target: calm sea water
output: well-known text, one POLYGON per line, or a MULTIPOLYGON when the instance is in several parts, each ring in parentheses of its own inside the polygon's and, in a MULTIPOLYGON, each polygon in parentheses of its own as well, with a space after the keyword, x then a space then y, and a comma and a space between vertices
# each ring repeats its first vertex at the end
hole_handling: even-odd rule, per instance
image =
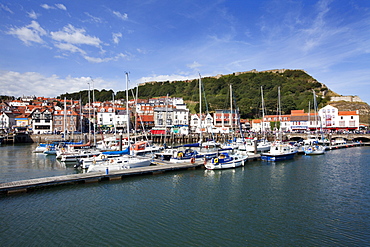
MULTIPOLYGON (((177 171, 156 175, 149 175, 126 178, 123 180, 81 185, 70 185, 44 189, 33 192, 0 197, 0 246, 370 246, 370 147, 357 147, 330 151, 321 156, 298 156, 292 161, 273 163, 258 161, 248 163, 245 167, 233 170, 207 171, 201 169, 185 171, 177 171)), ((0 182, 38 177, 69 174, 77 172, 72 168, 58 163, 55 159, 30 153, 35 145, 0 146, 0 182)))

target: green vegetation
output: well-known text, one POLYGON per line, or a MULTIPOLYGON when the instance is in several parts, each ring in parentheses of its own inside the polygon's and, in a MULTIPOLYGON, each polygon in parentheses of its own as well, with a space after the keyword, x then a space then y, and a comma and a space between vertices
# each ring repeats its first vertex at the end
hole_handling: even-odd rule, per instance
MULTIPOLYGON (((289 114, 290 110, 301 109, 307 110, 310 102, 313 109, 313 95, 312 90, 314 89, 317 95, 320 96, 329 91, 327 87, 320 83, 302 70, 287 70, 283 73, 264 72, 256 73, 246 73, 238 75, 226 75, 219 78, 210 77, 202 78, 205 98, 208 106, 209 111, 213 111, 217 109, 225 109, 229 108, 229 85, 232 84, 234 98, 237 103, 242 118, 257 118, 261 117, 261 86, 263 87, 266 110, 267 114, 276 114, 277 110, 278 92, 278 87, 280 87, 281 95, 281 109, 283 114, 289 114)), ((149 98, 169 95, 171 97, 181 97, 187 102, 192 102, 189 108, 192 112, 200 110, 198 104, 193 102, 199 102, 198 78, 190 81, 162 82, 149 83, 139 86, 139 98, 149 98)), ((95 98, 99 101, 111 100, 113 92, 104 90, 100 92, 95 89, 95 98)), ((82 98, 83 102, 87 102, 87 91, 83 91, 78 93, 62 95, 59 98, 78 99, 82 98)), ((317 101, 320 107, 324 106, 328 101, 328 97, 324 98, 318 97, 317 101)), ((125 98, 125 91, 121 91, 116 94, 116 99, 125 98)))

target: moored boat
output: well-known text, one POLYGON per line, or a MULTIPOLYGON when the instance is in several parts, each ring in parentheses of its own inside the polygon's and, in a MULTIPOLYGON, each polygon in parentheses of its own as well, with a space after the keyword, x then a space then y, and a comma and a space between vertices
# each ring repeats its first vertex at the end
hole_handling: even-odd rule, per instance
POLYGON ((88 168, 87 172, 106 172, 115 171, 133 168, 140 167, 150 166, 152 162, 152 158, 134 156, 126 155, 114 158, 110 158, 105 161, 98 163, 94 164, 94 163, 90 164, 89 168, 88 168))
POLYGON ((209 170, 217 170, 234 168, 238 167, 243 166, 245 161, 247 160, 248 156, 236 155, 231 155, 226 152, 222 152, 218 157, 214 158, 213 157, 210 161, 205 163, 205 168, 209 170))
POLYGON ((291 145, 289 144, 278 142, 274 142, 271 146, 269 151, 261 153, 261 159, 265 161, 279 161, 284 160, 293 159, 296 153, 297 153, 297 149, 291 145))
POLYGON ((317 145, 311 145, 307 147, 305 147, 304 151, 306 155, 317 155, 324 154, 326 150, 326 147, 325 146, 317 145))

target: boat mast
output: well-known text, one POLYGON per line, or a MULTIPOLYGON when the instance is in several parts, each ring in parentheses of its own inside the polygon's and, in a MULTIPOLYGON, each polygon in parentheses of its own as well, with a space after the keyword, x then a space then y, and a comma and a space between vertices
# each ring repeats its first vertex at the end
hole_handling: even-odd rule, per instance
POLYGON ((310 117, 310 100, 309 103, 308 114, 308 131, 310 131, 310 127, 309 126, 310 126, 310 122, 311 118, 310 117))
POLYGON ((264 103, 263 88, 261 85, 261 90, 262 106, 262 118, 261 125, 262 123, 261 130, 263 134, 265 133, 264 128, 264 119, 265 115, 264 108, 265 108, 264 103))
POLYGON ((129 118, 129 112, 128 95, 128 74, 129 73, 125 72, 126 76, 126 111, 127 119, 126 124, 127 132, 128 144, 130 147, 130 132, 129 125, 130 127, 129 118))
POLYGON ((168 99, 169 95, 167 93, 166 97, 166 101, 165 99, 166 104, 164 105, 166 105, 165 118, 165 131, 164 136, 164 140, 163 144, 165 148, 166 146, 167 131, 167 127, 168 111, 168 99))
MULTIPOLYGON (((200 145, 202 142, 202 102, 201 89, 202 87, 201 82, 202 84, 201 80, 201 76, 199 72, 199 117, 200 115, 199 120, 200 120, 199 124, 200 136, 200 141, 199 139, 200 145)), ((201 145, 199 146, 201 147, 201 145)))
POLYGON ((232 84, 230 84, 230 112, 231 110, 230 115, 230 121, 231 131, 233 134, 233 111, 232 96, 233 96, 232 93, 232 84))
POLYGON ((113 91, 112 95, 113 105, 114 116, 113 114, 114 117, 113 120, 114 136, 116 136, 117 132, 116 134, 116 122, 117 118, 116 114, 115 101, 115 96, 113 91))
POLYGON ((318 111, 316 95, 314 89, 312 89, 314 98, 314 105, 315 119, 316 135, 317 137, 318 133, 317 134, 318 130, 318 122, 320 122, 320 126, 321 138, 323 142, 322 124, 322 122, 320 118, 319 120, 318 111))
POLYGON ((80 109, 80 126, 81 138, 82 141, 83 137, 83 131, 84 133, 83 128, 83 124, 82 119, 83 121, 82 112, 82 100, 81 97, 79 101, 80 109))
POLYGON ((277 128, 278 135, 279 137, 279 141, 282 141, 282 136, 281 136, 282 134, 280 130, 281 128, 281 121, 280 123, 281 115, 281 105, 280 100, 281 102, 280 95, 280 85, 278 88, 278 107, 277 111, 278 117, 277 116, 276 128, 279 122, 279 128, 277 128))
POLYGON ((67 127, 67 115, 66 100, 66 96, 64 99, 64 140, 67 140, 67 132, 68 134, 67 127))
MULTIPOLYGON (((96 122, 95 115, 96 117, 95 112, 95 107, 93 107, 93 120, 94 118, 93 125, 93 132, 94 144, 94 148, 96 145, 96 122)), ((92 82, 93 88, 93 104, 94 106, 95 98, 95 93, 94 82, 92 78, 90 78, 92 82)))
POLYGON ((88 108, 89 106, 88 111, 88 126, 89 124, 88 129, 89 133, 88 138, 90 143, 91 137, 91 120, 90 122, 91 118, 91 109, 90 94, 90 83, 88 82, 89 89, 88 90, 88 108))
POLYGON ((134 98, 134 109, 133 107, 134 113, 134 141, 136 144, 137 140, 137 127, 138 115, 137 111, 138 95, 138 85, 136 85, 136 89, 135 96, 132 92, 132 94, 134 98))

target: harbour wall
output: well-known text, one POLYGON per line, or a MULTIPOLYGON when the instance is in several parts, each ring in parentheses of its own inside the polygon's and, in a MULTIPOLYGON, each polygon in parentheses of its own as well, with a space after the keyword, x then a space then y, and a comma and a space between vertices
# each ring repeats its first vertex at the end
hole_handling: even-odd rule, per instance
MULTIPOLYGON (((150 134, 145 136, 141 135, 134 136, 130 136, 130 138, 138 140, 150 140, 154 143, 170 145, 174 145, 188 143, 194 143, 199 142, 201 137, 203 141, 210 140, 214 140, 220 143, 224 143, 235 138, 241 137, 241 134, 202 134, 202 137, 198 134, 180 135, 176 134, 166 135, 152 135, 150 134)), ((29 138, 24 137, 23 139, 29 142, 41 143, 57 141, 83 141, 88 142, 89 137, 86 135, 79 135, 69 136, 68 139, 64 140, 61 135, 45 135, 38 134, 34 135, 30 135, 29 138)), ((327 134, 323 137, 329 140, 338 139, 343 139, 347 141, 355 141, 370 142, 370 134, 327 134)), ((302 133, 284 133, 282 139, 285 141, 297 141, 301 139, 307 139, 309 135, 302 133)), ((265 137, 260 133, 249 133, 243 137, 262 139, 265 137)), ((273 141, 275 138, 277 136, 271 133, 266 136, 269 141, 273 141)), ((103 139, 103 135, 96 135, 96 141, 99 141, 103 139)), ((114 134, 104 135, 104 138, 114 137, 114 134)), ((90 142, 93 143, 94 141, 93 136, 90 136, 90 142)), ((127 137, 124 134, 122 137, 123 138, 127 137)))

